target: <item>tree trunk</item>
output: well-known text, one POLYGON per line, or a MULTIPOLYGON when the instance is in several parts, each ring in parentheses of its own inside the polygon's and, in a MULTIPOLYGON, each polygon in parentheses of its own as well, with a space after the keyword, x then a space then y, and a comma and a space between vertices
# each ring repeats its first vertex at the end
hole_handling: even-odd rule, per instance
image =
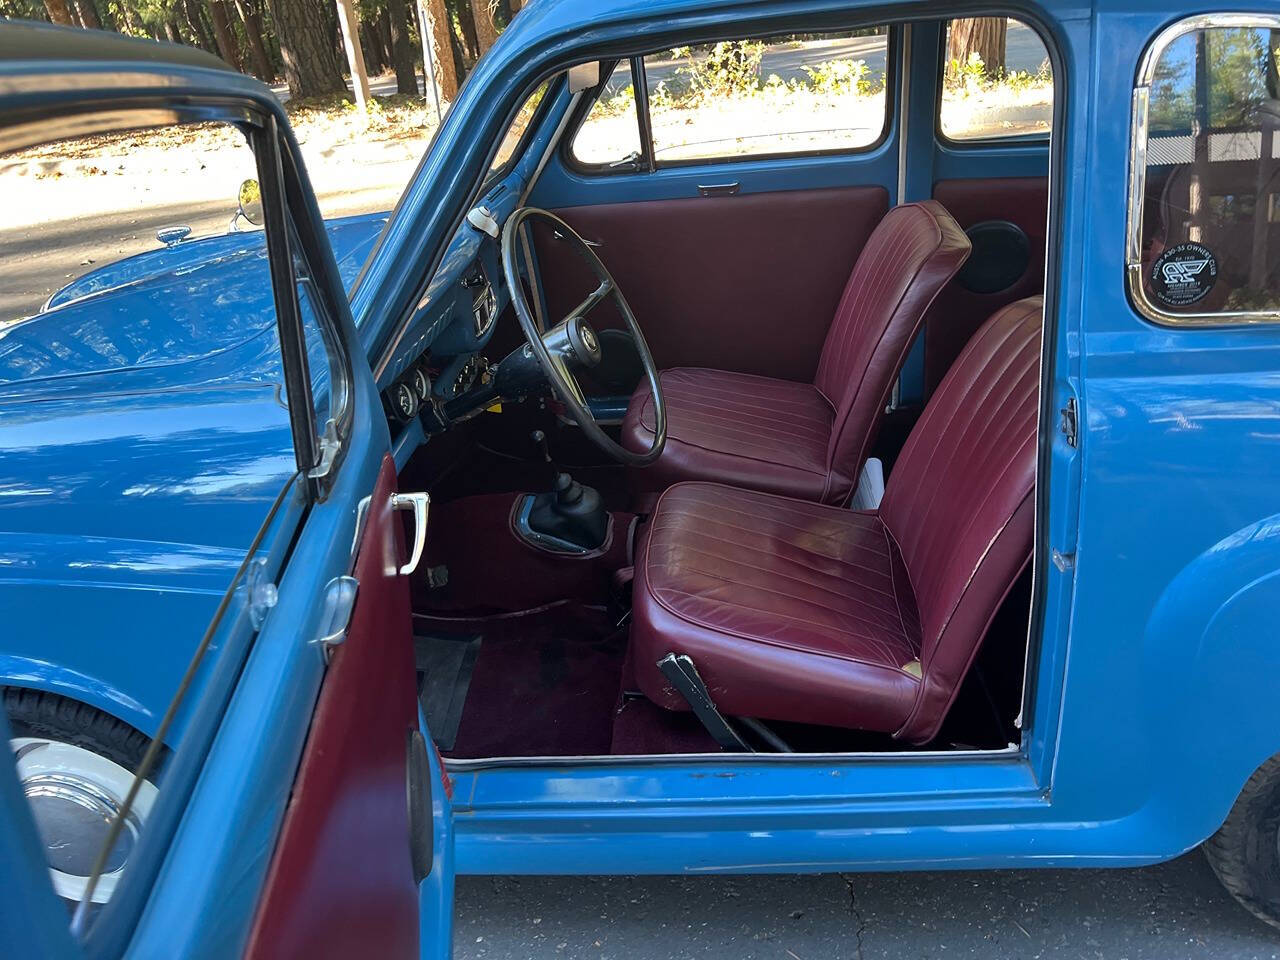
MULTIPOLYGON (((188 26, 195 41, 196 45, 209 52, 217 52, 216 42, 212 36, 201 12, 200 5, 193 0, 183 0, 182 8, 188 26)), ((120 7, 126 18, 126 23, 128 26, 128 5, 124 4, 120 7)))
POLYGON ((239 70, 241 65, 235 37, 231 30, 227 13, 223 0, 207 0, 207 5, 214 32, 219 55, 226 63, 239 70))
POLYGON ((489 0, 470 0, 477 38, 479 55, 481 56, 490 49, 497 38, 497 31, 489 9, 489 0))
POLYGON ((74 25, 72 14, 67 0, 43 0, 46 10, 52 23, 70 26, 74 25))
POLYGON ((247 0, 235 0, 235 7, 243 25, 254 74, 267 83, 275 79, 275 70, 263 39, 262 19, 258 9, 247 0))
MULTIPOLYGON (((409 32, 410 15, 404 0, 388 0, 387 4, 392 42, 391 48, 392 62, 395 72, 398 93, 417 96, 418 88, 415 54, 409 32)), ((424 43, 429 41, 424 36, 424 43)))
POLYGON ((430 22, 422 27, 425 42, 429 39, 432 44, 432 52, 434 63, 436 87, 441 99, 452 103, 458 92, 459 80, 454 57, 454 33, 445 0, 426 0, 423 7, 427 18, 430 22))
POLYGON ((88 29, 102 29, 102 23, 92 0, 76 0, 76 7, 79 13, 79 17, 84 27, 88 29))
POLYGON ((1006 56, 1007 19, 999 18, 958 19, 951 22, 947 45, 946 59, 948 76, 953 76, 968 63, 975 52, 982 59, 987 77, 995 77, 1004 69, 1006 56))
POLYGON ((477 60, 480 53, 475 20, 472 13, 471 0, 455 0, 451 6, 457 15, 462 34, 462 52, 464 61, 469 65, 477 60))
POLYGON ((376 28, 371 27, 369 21, 361 21, 359 27, 360 41, 364 54, 364 59, 367 71, 370 76, 380 75, 387 67, 382 58, 382 48, 376 34, 376 28))
POLYGON ((309 97, 346 92, 345 82, 334 50, 333 37, 333 21, 327 17, 318 0, 271 0, 271 9, 277 30, 288 88, 292 97, 309 97))
POLYGON ((182 43, 182 38, 175 19, 171 17, 165 20, 164 27, 165 35, 168 42, 176 44, 182 43))

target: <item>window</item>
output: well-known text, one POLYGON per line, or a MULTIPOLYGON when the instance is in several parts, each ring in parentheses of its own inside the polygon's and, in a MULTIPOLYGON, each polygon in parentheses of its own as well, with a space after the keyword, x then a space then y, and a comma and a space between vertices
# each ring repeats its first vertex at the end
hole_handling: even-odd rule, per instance
POLYGON ((545 95, 550 81, 544 81, 526 100, 517 113, 503 137, 498 150, 490 166, 490 178, 506 170, 507 166, 518 153, 519 148, 534 116, 545 95))
POLYGON ((1053 78, 1047 50, 1038 34, 1029 26, 1017 20, 1001 18, 976 18, 947 22, 939 116, 939 131, 948 140, 990 140, 1010 137, 1049 136, 1053 111, 1053 78))
POLYGON ((674 48, 618 65, 574 138, 571 154, 580 164, 597 167, 620 166, 639 162, 651 166, 866 149, 881 141, 887 125, 886 68, 888 57, 888 28, 880 27, 836 34, 802 34, 674 48), (646 102, 637 107, 636 82, 642 83, 646 102), (648 143, 640 142, 641 129, 649 130, 648 143))
POLYGON ((1224 323, 1280 319, 1280 18, 1218 16, 1207 19, 1222 25, 1176 25, 1156 40, 1135 93, 1131 198, 1127 263, 1131 296, 1143 314, 1156 321, 1224 323))

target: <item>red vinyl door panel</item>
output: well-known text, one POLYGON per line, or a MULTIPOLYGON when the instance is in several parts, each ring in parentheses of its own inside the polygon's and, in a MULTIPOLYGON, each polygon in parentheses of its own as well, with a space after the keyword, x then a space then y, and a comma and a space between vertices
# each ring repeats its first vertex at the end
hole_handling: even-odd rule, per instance
POLYGON ((955 281, 949 284, 927 315, 925 329, 925 398, 931 394, 970 338, 989 317, 1008 304, 1042 292, 1044 287, 1048 202, 1048 180, 1044 177, 974 178, 939 180, 934 187, 934 198, 943 204, 964 230, 984 221, 1005 220, 1021 228, 1030 242, 1030 257, 1023 275, 1005 290, 987 294, 968 291, 955 281))
MULTIPOLYGON (((834 311, 857 256, 888 208, 888 191, 877 185, 603 204, 554 211, 585 238, 602 244, 597 251, 627 297, 659 367, 698 366, 811 382, 834 311)), ((557 319, 576 306, 595 285, 568 244, 555 240, 548 231, 539 231, 535 243, 551 316, 557 319)), ((591 320, 604 328, 621 325, 603 306, 591 320)))
POLYGON ((360 586, 345 640, 336 647, 325 677, 247 951, 255 959, 343 957, 417 958, 419 945, 418 888, 411 859, 406 771, 408 737, 418 727, 414 660, 408 579, 395 573, 403 555, 402 526, 390 506, 397 481, 393 461, 386 456, 374 491, 354 572, 360 586))

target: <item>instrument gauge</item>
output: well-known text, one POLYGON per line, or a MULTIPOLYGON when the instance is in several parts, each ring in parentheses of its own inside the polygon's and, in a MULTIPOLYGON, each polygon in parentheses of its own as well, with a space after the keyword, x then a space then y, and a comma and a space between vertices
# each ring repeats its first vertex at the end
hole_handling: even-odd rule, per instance
POLYGON ((430 378, 424 370, 418 369, 413 369, 408 380, 420 401, 425 402, 430 398, 432 384, 430 378))
POLYGON ((408 423, 418 414, 420 407, 420 400, 413 386, 409 382, 402 381, 395 384, 390 390, 392 413, 403 422, 408 423))

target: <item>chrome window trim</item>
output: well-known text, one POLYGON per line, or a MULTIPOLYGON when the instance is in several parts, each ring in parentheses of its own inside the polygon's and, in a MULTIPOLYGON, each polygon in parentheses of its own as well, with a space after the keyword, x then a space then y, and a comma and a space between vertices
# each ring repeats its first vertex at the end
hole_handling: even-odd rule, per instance
POLYGON ((1199 15, 1180 20, 1161 31, 1148 46, 1140 62, 1132 100, 1130 153, 1129 157, 1125 271, 1128 290, 1132 303, 1143 317, 1158 325, 1176 327, 1215 327, 1280 323, 1280 310, 1170 313, 1148 299, 1142 281, 1143 275, 1141 227, 1146 184, 1146 165, 1149 128, 1150 88, 1160 58, 1171 44, 1185 35, 1206 29, 1259 29, 1280 30, 1280 16, 1264 14, 1237 14, 1220 13, 1199 15))

